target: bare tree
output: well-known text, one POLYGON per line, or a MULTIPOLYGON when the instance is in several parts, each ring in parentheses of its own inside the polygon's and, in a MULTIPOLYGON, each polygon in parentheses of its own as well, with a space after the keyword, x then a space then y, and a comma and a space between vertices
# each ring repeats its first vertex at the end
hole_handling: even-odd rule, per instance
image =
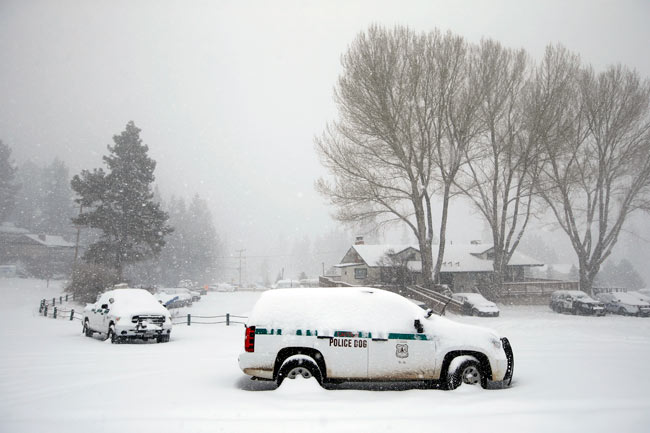
POLYGON ((336 96, 341 119, 330 126, 316 144, 323 163, 334 177, 333 182, 319 181, 316 187, 338 208, 337 219, 356 222, 372 220, 379 225, 399 220, 409 226, 418 240, 422 258, 422 269, 425 285, 432 283, 432 275, 438 275, 443 260, 448 209, 454 180, 464 159, 464 148, 476 133, 477 97, 469 77, 467 43, 459 36, 432 31, 426 34, 416 34, 405 28, 388 31, 372 26, 367 33, 360 35, 343 58, 344 73, 338 84, 336 96), (434 229, 431 200, 434 193, 442 194, 442 208, 440 220, 438 257, 434 270, 432 248, 434 229))
POLYGON ((480 135, 469 145, 464 147, 466 164, 457 184, 467 195, 487 222, 492 232, 493 245, 494 287, 499 288, 504 278, 507 265, 519 243, 529 220, 539 171, 538 136, 536 132, 534 116, 535 101, 531 99, 531 91, 529 87, 530 63, 524 50, 517 51, 505 48, 495 41, 483 40, 477 48, 472 70, 475 75, 474 84, 480 91, 480 108, 478 114, 482 128, 480 135))
POLYGON ((565 71, 576 70, 576 60, 559 47, 547 51, 549 77, 565 76, 556 80, 555 93, 565 96, 556 98, 556 111, 562 113, 561 126, 545 143, 547 162, 544 169, 542 195, 561 227, 567 234, 578 257, 581 289, 590 292, 601 264, 609 257, 628 216, 639 209, 648 209, 650 186, 650 82, 642 81, 637 73, 621 66, 610 67, 597 75, 590 67, 570 74, 565 71))
MULTIPOLYGON (((322 137, 316 140, 316 147, 322 162, 334 178, 330 181, 320 178, 316 186, 337 208, 336 219, 349 222, 375 221, 378 225, 400 220, 409 226, 418 240, 422 257, 422 267, 425 284, 431 284, 432 260, 431 246, 433 235, 431 204, 433 147, 430 140, 424 140, 418 129, 417 118, 421 113, 421 87, 428 84, 425 52, 428 38, 437 39, 440 34, 418 35, 402 26, 390 31, 374 26, 365 33, 360 34, 342 59, 344 74, 340 77, 335 94, 340 116, 338 121, 328 126, 322 137)), ((428 112, 433 113, 438 110, 431 108, 428 112)))

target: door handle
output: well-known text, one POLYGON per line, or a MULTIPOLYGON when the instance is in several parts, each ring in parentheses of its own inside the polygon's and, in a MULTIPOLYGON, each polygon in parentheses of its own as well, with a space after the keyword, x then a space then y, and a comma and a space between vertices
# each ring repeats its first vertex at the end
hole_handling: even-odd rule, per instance
POLYGON ((386 338, 372 338, 372 341, 388 341, 388 339, 386 338))

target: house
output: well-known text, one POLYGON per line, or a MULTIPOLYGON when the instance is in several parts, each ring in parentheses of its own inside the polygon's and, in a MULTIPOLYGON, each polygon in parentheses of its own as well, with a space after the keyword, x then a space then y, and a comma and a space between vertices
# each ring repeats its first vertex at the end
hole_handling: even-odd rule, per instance
MULTIPOLYGON (((422 282, 421 257, 418 245, 367 245, 359 237, 346 253, 339 264, 335 266, 341 270, 340 281, 352 285, 395 284, 399 285, 418 284, 422 282)), ((491 282, 493 277, 493 246, 474 241, 469 244, 450 244, 445 246, 444 258, 441 268, 441 284, 445 284, 457 292, 483 287, 491 282)), ((532 267, 543 266, 542 263, 521 253, 515 252, 506 268, 505 281, 525 281, 532 267)), ((434 245, 434 265, 436 260, 437 249, 434 245)))
POLYGON ((28 230, 16 227, 8 223, 3 223, 0 227, 0 265, 12 265, 23 273, 39 277, 49 277, 67 274, 74 260, 75 244, 67 241, 60 236, 28 233, 28 230))

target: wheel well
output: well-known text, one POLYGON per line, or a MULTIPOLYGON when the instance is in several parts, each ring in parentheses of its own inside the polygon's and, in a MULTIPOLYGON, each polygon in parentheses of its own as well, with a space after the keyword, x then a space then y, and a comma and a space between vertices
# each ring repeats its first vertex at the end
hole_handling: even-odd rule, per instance
POLYGON ((470 351, 466 351, 463 350, 459 351, 453 351, 446 354, 443 360, 440 377, 441 380, 445 380, 447 376, 449 366, 451 362, 454 358, 458 356, 469 355, 474 357, 478 360, 480 364, 481 373, 487 380, 492 380, 492 376, 491 367, 488 359, 486 355, 480 352, 470 351))
POLYGON ((312 348, 302 347, 287 347, 289 348, 284 348, 279 351, 276 357, 273 370, 273 380, 276 380, 278 372, 284 360, 291 356, 300 354, 308 356, 314 359, 320 370, 323 380, 326 376, 326 367, 324 358, 318 350, 312 348))

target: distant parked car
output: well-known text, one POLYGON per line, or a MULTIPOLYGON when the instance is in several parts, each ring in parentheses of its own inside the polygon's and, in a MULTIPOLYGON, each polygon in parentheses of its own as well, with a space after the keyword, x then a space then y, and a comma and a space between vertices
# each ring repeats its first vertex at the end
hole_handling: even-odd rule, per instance
POLYGON ((462 308, 461 312, 466 315, 490 317, 499 317, 499 309, 495 303, 488 300, 478 293, 456 293, 452 295, 452 299, 453 299, 462 303, 462 308))
POLYGON ((178 296, 178 303, 182 306, 191 306, 193 302, 193 296, 189 289, 183 288, 160 288, 159 291, 170 295, 174 295, 178 296))
POLYGON ((295 280, 285 279, 287 280, 280 280, 275 283, 272 287, 273 289, 290 288, 297 288, 301 287, 300 282, 301 281, 295 280))
POLYGON ((553 311, 561 313, 565 312, 575 314, 602 316, 605 315, 606 309, 604 304, 590 297, 584 292, 577 290, 559 290, 552 293, 549 306, 553 311))
POLYGON ((643 288, 645 289, 640 289, 636 291, 640 293, 647 296, 650 296, 650 289, 648 288, 643 288))
POLYGON ((150 338, 154 338, 159 342, 165 342, 169 341, 172 325, 170 313, 147 291, 143 289, 121 288, 104 292, 95 304, 87 304, 84 310, 83 319, 83 333, 90 338, 95 332, 103 335, 113 343, 118 343, 128 339, 140 338, 146 341, 150 338))
POLYGON ((158 292, 153 295, 159 303, 168 309, 179 308, 183 306, 179 300, 179 298, 177 295, 169 294, 162 292, 158 292))
POLYGON ((650 303, 641 300, 636 296, 630 293, 622 292, 614 292, 612 293, 602 293, 597 296, 605 305, 606 310, 615 313, 623 315, 633 315, 645 317, 650 316, 650 303))
POLYGON ((209 286, 209 290, 211 291, 224 292, 232 292, 236 291, 236 287, 235 286, 228 283, 217 283, 209 286))

